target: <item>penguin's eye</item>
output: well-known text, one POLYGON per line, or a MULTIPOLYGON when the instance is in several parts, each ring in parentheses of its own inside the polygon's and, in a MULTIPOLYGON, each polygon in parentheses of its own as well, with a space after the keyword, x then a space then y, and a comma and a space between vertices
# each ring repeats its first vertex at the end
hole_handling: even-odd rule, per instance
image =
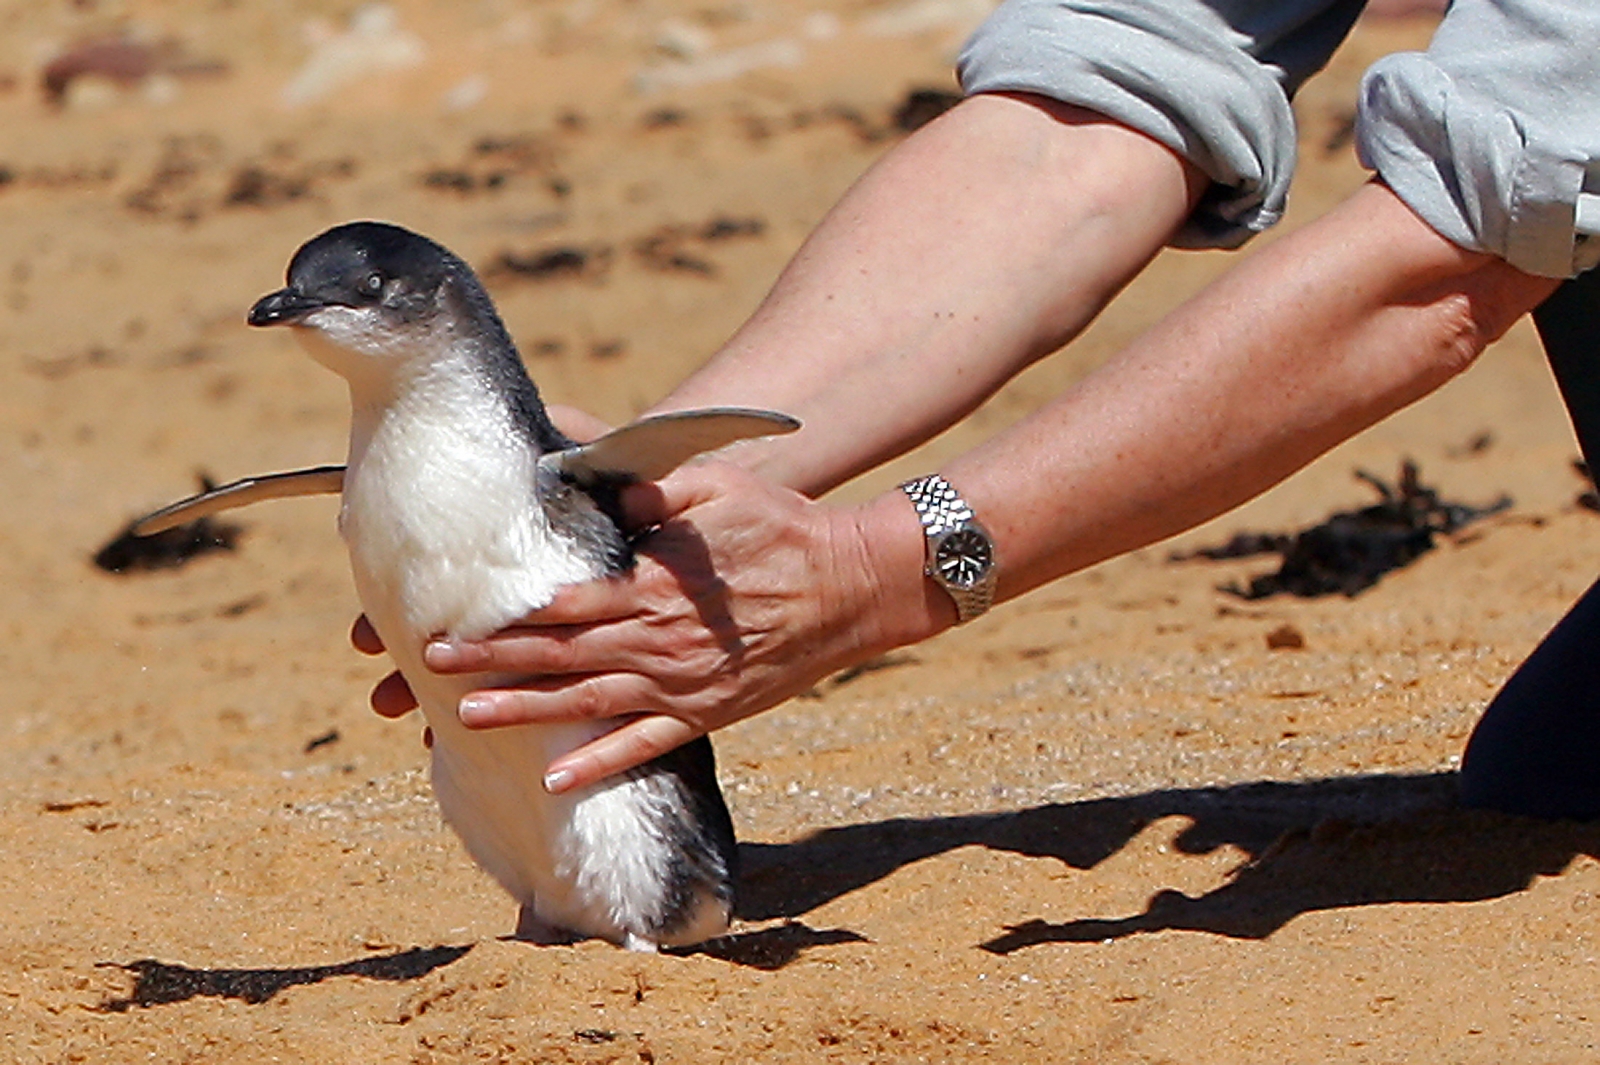
POLYGON ((376 296, 380 294, 384 286, 384 278, 381 273, 374 271, 366 275, 359 288, 365 295, 376 296))

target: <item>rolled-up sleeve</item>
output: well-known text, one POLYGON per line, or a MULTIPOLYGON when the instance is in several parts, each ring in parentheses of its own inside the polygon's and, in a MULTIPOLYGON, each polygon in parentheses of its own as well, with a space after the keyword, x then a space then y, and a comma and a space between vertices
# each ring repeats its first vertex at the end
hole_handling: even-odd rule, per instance
POLYGON ((1363 81, 1357 129, 1360 157, 1417 213, 1446 238, 1462 246, 1499 255, 1524 272, 1566 278, 1594 267, 1600 254, 1600 102, 1600 3, 1550 0, 1456 0, 1425 53, 1397 53, 1375 63, 1363 81))
POLYGON ((1196 164, 1213 182, 1176 244, 1193 247, 1233 247, 1281 218, 1295 165, 1296 131, 1289 97, 1304 79, 1321 67, 1346 34, 1361 7, 1356 0, 1006 0, 968 42, 958 65, 965 92, 1030 91, 1094 111, 1143 132, 1196 164))

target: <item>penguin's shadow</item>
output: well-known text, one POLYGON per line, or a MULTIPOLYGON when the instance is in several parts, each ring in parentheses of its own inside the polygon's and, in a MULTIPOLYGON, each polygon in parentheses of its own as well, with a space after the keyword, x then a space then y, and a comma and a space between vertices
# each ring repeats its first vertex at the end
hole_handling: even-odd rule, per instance
POLYGON ((897 819, 825 829, 791 844, 745 844, 739 916, 751 920, 793 918, 923 859, 968 845, 1055 860, 1078 870, 1091 870, 1160 818, 1181 817, 1191 822, 1173 841, 1177 851, 1199 855, 1230 844, 1248 857, 1222 887, 1195 897, 1155 885, 1147 911, 1136 915, 1092 916, 1056 923, 1035 918, 1008 925, 979 947, 1000 955, 1049 942, 1090 942, 1173 928, 1236 938, 1263 939, 1300 914, 1383 903, 1480 901, 1520 892, 1537 876, 1559 874, 1577 854, 1600 857, 1600 824, 1537 821, 1460 808, 1455 773, 1421 775, 1371 775, 1303 782, 1265 782, 1213 788, 1167 790, 1003 813, 927 819, 897 819))
POLYGON ((703 955, 740 966, 768 971, 780 970, 796 959, 805 951, 814 947, 851 943, 868 942, 865 936, 847 929, 813 929, 799 921, 786 921, 780 925, 746 932, 732 933, 695 946, 666 948, 663 952, 680 956, 703 955))

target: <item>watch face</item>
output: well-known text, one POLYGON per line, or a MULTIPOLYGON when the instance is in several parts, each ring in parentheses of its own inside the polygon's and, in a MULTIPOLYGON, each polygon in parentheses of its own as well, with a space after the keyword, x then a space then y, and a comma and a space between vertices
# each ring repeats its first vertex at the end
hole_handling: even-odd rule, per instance
POLYGON ((944 582, 957 588, 968 588, 980 581, 987 573, 993 561, 992 548, 986 537, 972 529, 959 529, 944 537, 938 544, 933 556, 933 567, 944 582))

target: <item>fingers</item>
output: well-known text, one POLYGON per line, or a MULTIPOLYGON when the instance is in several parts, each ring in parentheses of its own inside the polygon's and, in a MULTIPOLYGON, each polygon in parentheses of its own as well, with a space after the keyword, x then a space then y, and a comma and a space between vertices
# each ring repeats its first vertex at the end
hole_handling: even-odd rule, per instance
MULTIPOLYGON (((483 639, 469 642, 437 637, 424 648, 424 662, 433 671, 446 674, 486 671, 553 674, 611 669, 659 668, 660 654, 650 663, 640 661, 639 652, 647 648, 650 625, 631 627, 625 636, 613 623, 636 618, 652 619, 655 625, 675 614, 702 613, 707 589, 721 594, 722 580, 697 533, 673 528, 657 531, 640 546, 640 565, 626 577, 590 581, 563 587, 548 605, 523 617, 519 624, 483 639)), ((660 483, 631 485, 622 493, 629 524, 643 526, 659 525, 725 491, 731 480, 749 476, 734 467, 709 461, 676 471, 660 483)))
MULTIPOLYGON (((370 703, 373 710, 381 716, 388 718, 400 718, 417 707, 417 701, 403 677, 397 672, 392 672, 381 680, 373 689, 370 696, 370 703)), ((378 655, 385 652, 385 646, 364 614, 358 617, 352 627, 350 638, 352 644, 358 651, 370 655, 378 655)))
POLYGON ((467 642, 437 637, 424 647, 423 660, 430 670, 443 674, 488 671, 548 672, 550 668, 529 664, 537 660, 541 649, 559 642, 537 630, 517 628, 500 631, 480 641, 467 642))
MULTIPOLYGON (((411 695, 411 685, 396 671, 374 685, 370 700, 374 711, 384 718, 401 718, 416 709, 416 696, 411 695)), ((363 613, 350 628, 350 641, 361 654, 382 654, 384 650, 384 641, 378 639, 378 632, 363 613)), ((428 748, 435 739, 429 734, 424 734, 421 744, 428 748)))
POLYGON ((404 679, 398 671, 385 676, 373 689, 370 698, 371 708, 381 716, 388 718, 397 718, 403 716, 418 706, 417 700, 404 679))
POLYGON ((469 693, 458 704, 458 717, 470 728, 484 729, 518 725, 598 720, 623 715, 628 707, 641 708, 660 703, 651 697, 649 681, 636 673, 596 674, 575 680, 571 678, 531 679, 514 688, 486 689, 469 693))
POLYGON ((572 642, 586 633, 589 627, 632 617, 637 607, 634 593, 622 581, 600 580, 563 587, 549 605, 524 617, 522 625, 511 627, 477 641, 461 641, 442 636, 429 641, 423 652, 424 663, 433 671, 445 674, 494 670, 498 671, 532 673, 565 671, 572 652, 572 642))
POLYGON ((670 508, 667 497, 658 483, 642 482, 625 487, 618 495, 626 527, 632 530, 643 530, 661 524, 677 512, 670 508))
POLYGON ((543 784, 550 793, 557 794, 595 783, 605 778, 641 765, 685 743, 701 734, 697 729, 676 718, 660 715, 649 715, 637 719, 553 761, 547 769, 543 784))
POLYGON ((748 474, 728 464, 710 459, 679 468, 658 482, 643 482, 627 486, 619 496, 627 524, 634 528, 645 528, 663 523, 696 505, 713 499, 731 483, 748 474))
POLYGON ((350 634, 350 641, 357 650, 365 654, 372 655, 383 654, 386 648, 364 613, 356 619, 350 634))

